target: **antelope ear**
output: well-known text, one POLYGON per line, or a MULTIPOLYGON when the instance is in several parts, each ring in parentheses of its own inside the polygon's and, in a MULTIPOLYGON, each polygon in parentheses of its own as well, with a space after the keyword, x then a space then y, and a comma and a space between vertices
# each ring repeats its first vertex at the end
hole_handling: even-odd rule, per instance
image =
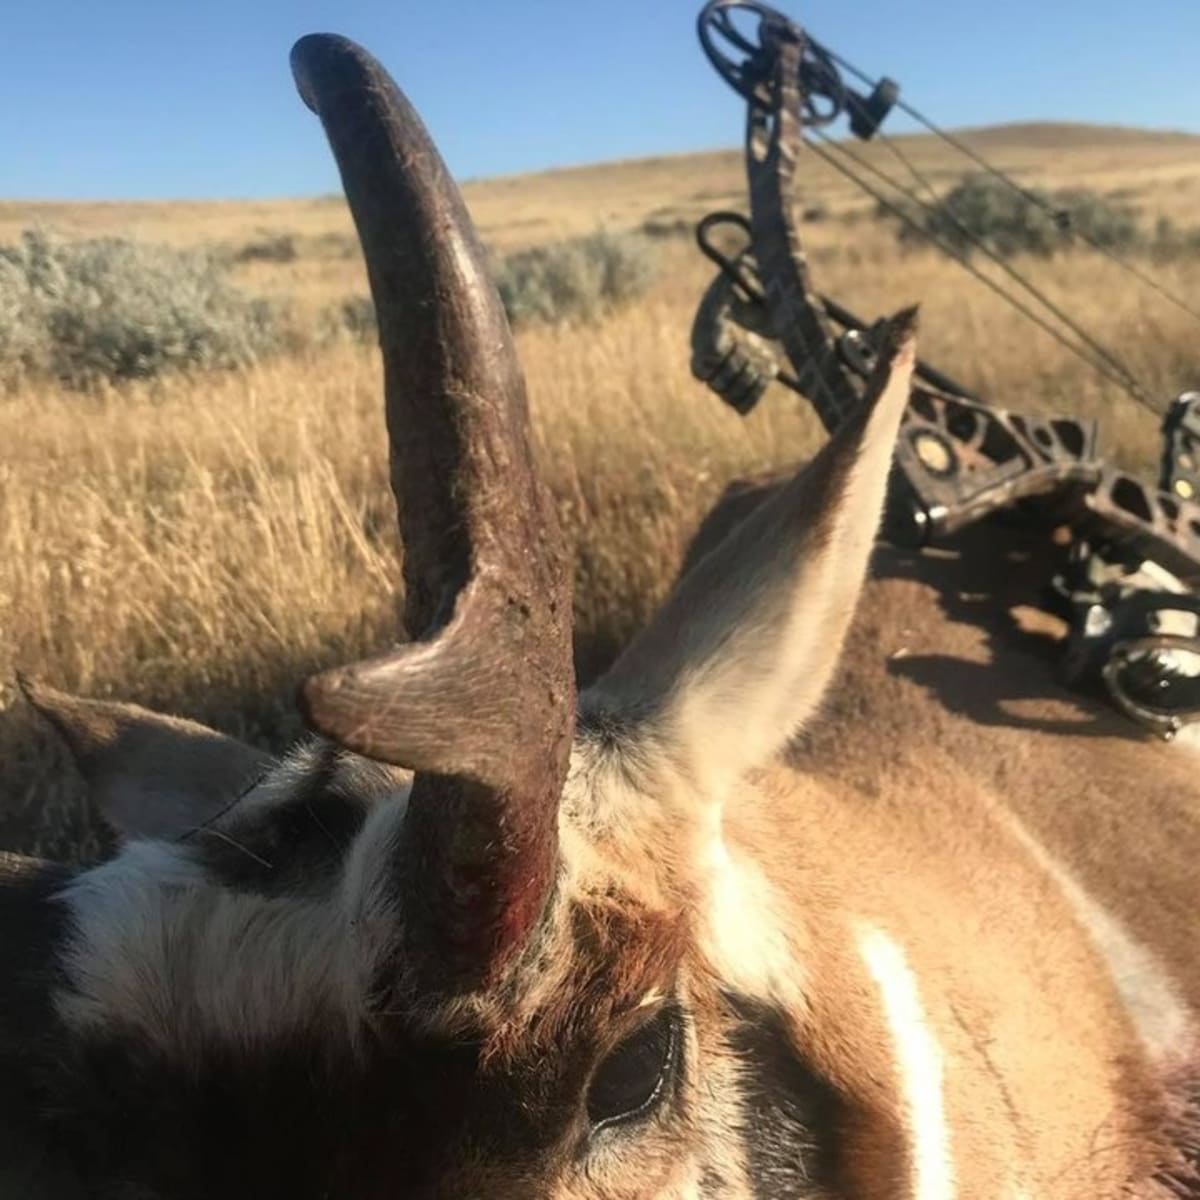
POLYGON ((741 774, 772 759, 817 707, 834 669, 856 604, 881 515, 898 426, 908 398, 915 355, 915 308, 891 319, 877 368, 859 408, 804 470, 753 511, 686 572, 651 623, 585 697, 588 710, 620 717, 620 725, 633 727, 645 753, 659 755, 685 770, 693 782, 718 798, 741 774))
POLYGON ((269 755, 190 720, 158 714, 135 705, 80 699, 22 677, 19 684, 28 701, 62 736, 89 788, 90 795, 104 819, 123 837, 173 838, 211 819, 271 762, 269 755))

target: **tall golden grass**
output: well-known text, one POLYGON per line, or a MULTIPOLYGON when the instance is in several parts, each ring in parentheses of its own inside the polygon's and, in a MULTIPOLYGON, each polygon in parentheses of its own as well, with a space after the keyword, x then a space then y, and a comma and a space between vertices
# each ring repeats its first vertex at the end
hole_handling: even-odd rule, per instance
MULTIPOLYGON (((306 671, 378 648, 395 634, 397 546, 388 487, 377 355, 370 349, 341 344, 233 374, 180 377, 87 396, 32 382, 0 405, 0 846, 84 856, 96 849, 96 829, 60 749, 32 720, 15 690, 17 668, 83 694, 119 696, 194 717, 277 748, 300 734, 291 695, 306 671)), ((684 241, 662 245, 661 282, 644 302, 591 324, 528 329, 517 338, 530 389, 538 452, 576 554, 576 612, 581 670, 592 671, 638 626, 666 587, 698 518, 732 477, 802 459, 818 441, 817 423, 794 396, 779 390, 745 420, 727 410, 688 373, 688 330, 709 268, 684 241)), ((1145 465, 1158 450, 1154 419, 948 262, 929 251, 900 252, 889 229, 835 205, 834 217, 808 227, 818 284, 869 318, 917 299, 923 305, 923 354, 993 401, 1020 410, 1101 417, 1109 448, 1126 465, 1145 465)), ((1125 359, 1163 400, 1200 380, 1195 325, 1092 255, 1074 254, 1022 267, 1125 359)), ((360 261, 303 257, 295 263, 248 265, 243 282, 314 307, 365 289, 360 261)), ((263 211, 228 209, 226 228, 205 208, 194 226, 185 207, 158 219, 177 241, 231 237, 263 226, 263 211)), ((1200 297, 1200 263, 1193 259, 1155 268, 1163 282, 1181 294, 1200 297)), ((606 206, 591 175, 594 212, 536 226, 555 234, 602 223, 606 206)), ((536 180, 474 198, 493 228, 503 225, 503 190, 537 194, 536 180)), ((642 195, 642 216, 707 189, 691 184, 642 195)), ((517 245, 531 228, 527 210, 515 206, 501 242, 517 245)), ((614 169, 616 208, 632 205, 627 165, 614 169)), ((308 201, 326 225, 347 228, 340 205, 308 201)), ((567 207, 561 178, 538 213, 567 207)), ((269 209, 272 222, 302 211, 297 204, 269 209)), ((1170 179, 1200 182, 1200 161, 1170 179)), ((1124 178, 1141 189, 1141 158, 1124 178)), ((305 232, 296 221, 267 227, 305 232)), ((1169 164, 1154 159, 1159 184, 1169 164)))

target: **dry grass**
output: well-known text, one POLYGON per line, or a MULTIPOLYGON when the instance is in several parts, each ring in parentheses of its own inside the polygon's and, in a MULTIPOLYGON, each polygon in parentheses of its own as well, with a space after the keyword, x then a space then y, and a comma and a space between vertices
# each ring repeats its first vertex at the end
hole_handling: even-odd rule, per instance
MULTIPOLYGON (((290 699, 297 680, 314 667, 377 647, 392 635, 396 546, 385 476, 378 364, 373 352, 342 343, 309 358, 278 360, 238 374, 182 378, 89 397, 36 385, 0 403, 0 846, 87 853, 93 831, 59 751, 31 722, 11 683, 16 667, 89 695, 114 694, 194 716, 277 747, 300 732, 290 699)), ((733 475, 801 458, 817 441, 817 424, 787 393, 771 396, 749 420, 730 414, 689 376, 687 339, 692 311, 709 272, 686 242, 664 242, 662 283, 644 303, 590 326, 531 329, 520 336, 541 455, 576 551, 581 666, 589 671, 638 625, 667 583, 695 520, 733 475)), ((819 285, 869 317, 917 298, 924 305, 925 355, 969 386, 1012 408, 1102 415, 1109 444, 1125 463, 1145 462, 1156 450, 1155 423, 950 264, 927 252, 899 253, 888 230, 860 216, 864 206, 820 175, 813 189, 835 218, 808 226, 819 285)), ((723 153, 469 185, 469 201, 493 245, 509 247, 597 227, 633 227, 656 211, 693 215, 740 201, 737 157, 723 153)), ((344 207, 325 200, 253 205, 41 206, 0 205, 0 242, 38 213, 68 231, 133 233, 179 242, 249 239, 265 231, 299 235, 302 254, 293 264, 250 263, 240 271, 246 285, 315 308, 364 289, 360 260, 331 254, 329 234, 349 232, 344 207)), ((1200 382, 1194 325, 1092 257, 1069 256, 1031 267, 1040 282, 1126 358, 1161 397, 1200 382)), ((1175 212, 1200 195, 1200 161, 1194 141, 1105 135, 1064 152, 1059 137, 1028 134, 987 148, 1038 182, 1132 189, 1149 211, 1175 212)), ((1183 295, 1200 296, 1200 261, 1161 267, 1162 280, 1183 295)))

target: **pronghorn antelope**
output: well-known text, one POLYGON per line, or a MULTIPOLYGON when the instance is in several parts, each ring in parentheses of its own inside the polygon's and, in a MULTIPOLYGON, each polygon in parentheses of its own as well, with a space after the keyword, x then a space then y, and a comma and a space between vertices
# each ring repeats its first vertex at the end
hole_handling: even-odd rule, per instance
POLYGON ((940 557, 881 554, 857 610, 915 352, 912 316, 893 318, 861 409, 794 480, 749 497, 723 538, 715 528, 653 621, 600 680, 576 698, 571 662, 569 566, 549 499, 532 466, 522 379, 505 322, 459 196, 412 108, 377 63, 349 41, 320 35, 298 42, 292 61, 302 97, 325 123, 361 237, 380 319, 393 480, 404 534, 407 646, 307 682, 303 702, 322 739, 278 761, 194 724, 26 685, 30 701, 61 730, 123 845, 114 859, 79 873, 12 857, 0 863, 0 1195, 135 1200, 544 1197, 644 1200, 853 1197, 865 1200, 1118 1200, 1197 1196, 1200 798, 1194 750, 1138 741, 1098 710, 1086 717, 986 602, 1019 582, 1021 555, 995 532, 940 557))

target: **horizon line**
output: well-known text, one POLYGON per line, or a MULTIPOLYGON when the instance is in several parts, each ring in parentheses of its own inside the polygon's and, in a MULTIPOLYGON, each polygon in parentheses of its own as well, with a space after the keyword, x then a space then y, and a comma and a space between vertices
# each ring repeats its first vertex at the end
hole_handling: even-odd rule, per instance
MULTIPOLYGON (((344 199, 340 190, 329 192, 286 193, 249 193, 233 195, 207 196, 186 193, 132 196, 0 196, 0 206, 93 204, 98 205, 142 205, 184 203, 217 205, 243 203, 318 202, 344 199)), ((696 149, 669 150, 607 159, 569 162, 485 175, 469 175, 455 178, 458 185, 465 189, 495 182, 650 163, 665 160, 743 153, 743 146, 737 144, 696 149)), ((1116 122, 1047 117, 977 125, 945 126, 943 131, 959 138, 988 133, 1052 128, 1073 129, 1154 137, 1200 140, 1200 131, 1176 126, 1135 125, 1116 122)), ((891 141, 909 141, 939 138, 937 134, 924 128, 888 135, 891 141)), ((852 135, 844 134, 834 141, 858 141, 852 135)))

